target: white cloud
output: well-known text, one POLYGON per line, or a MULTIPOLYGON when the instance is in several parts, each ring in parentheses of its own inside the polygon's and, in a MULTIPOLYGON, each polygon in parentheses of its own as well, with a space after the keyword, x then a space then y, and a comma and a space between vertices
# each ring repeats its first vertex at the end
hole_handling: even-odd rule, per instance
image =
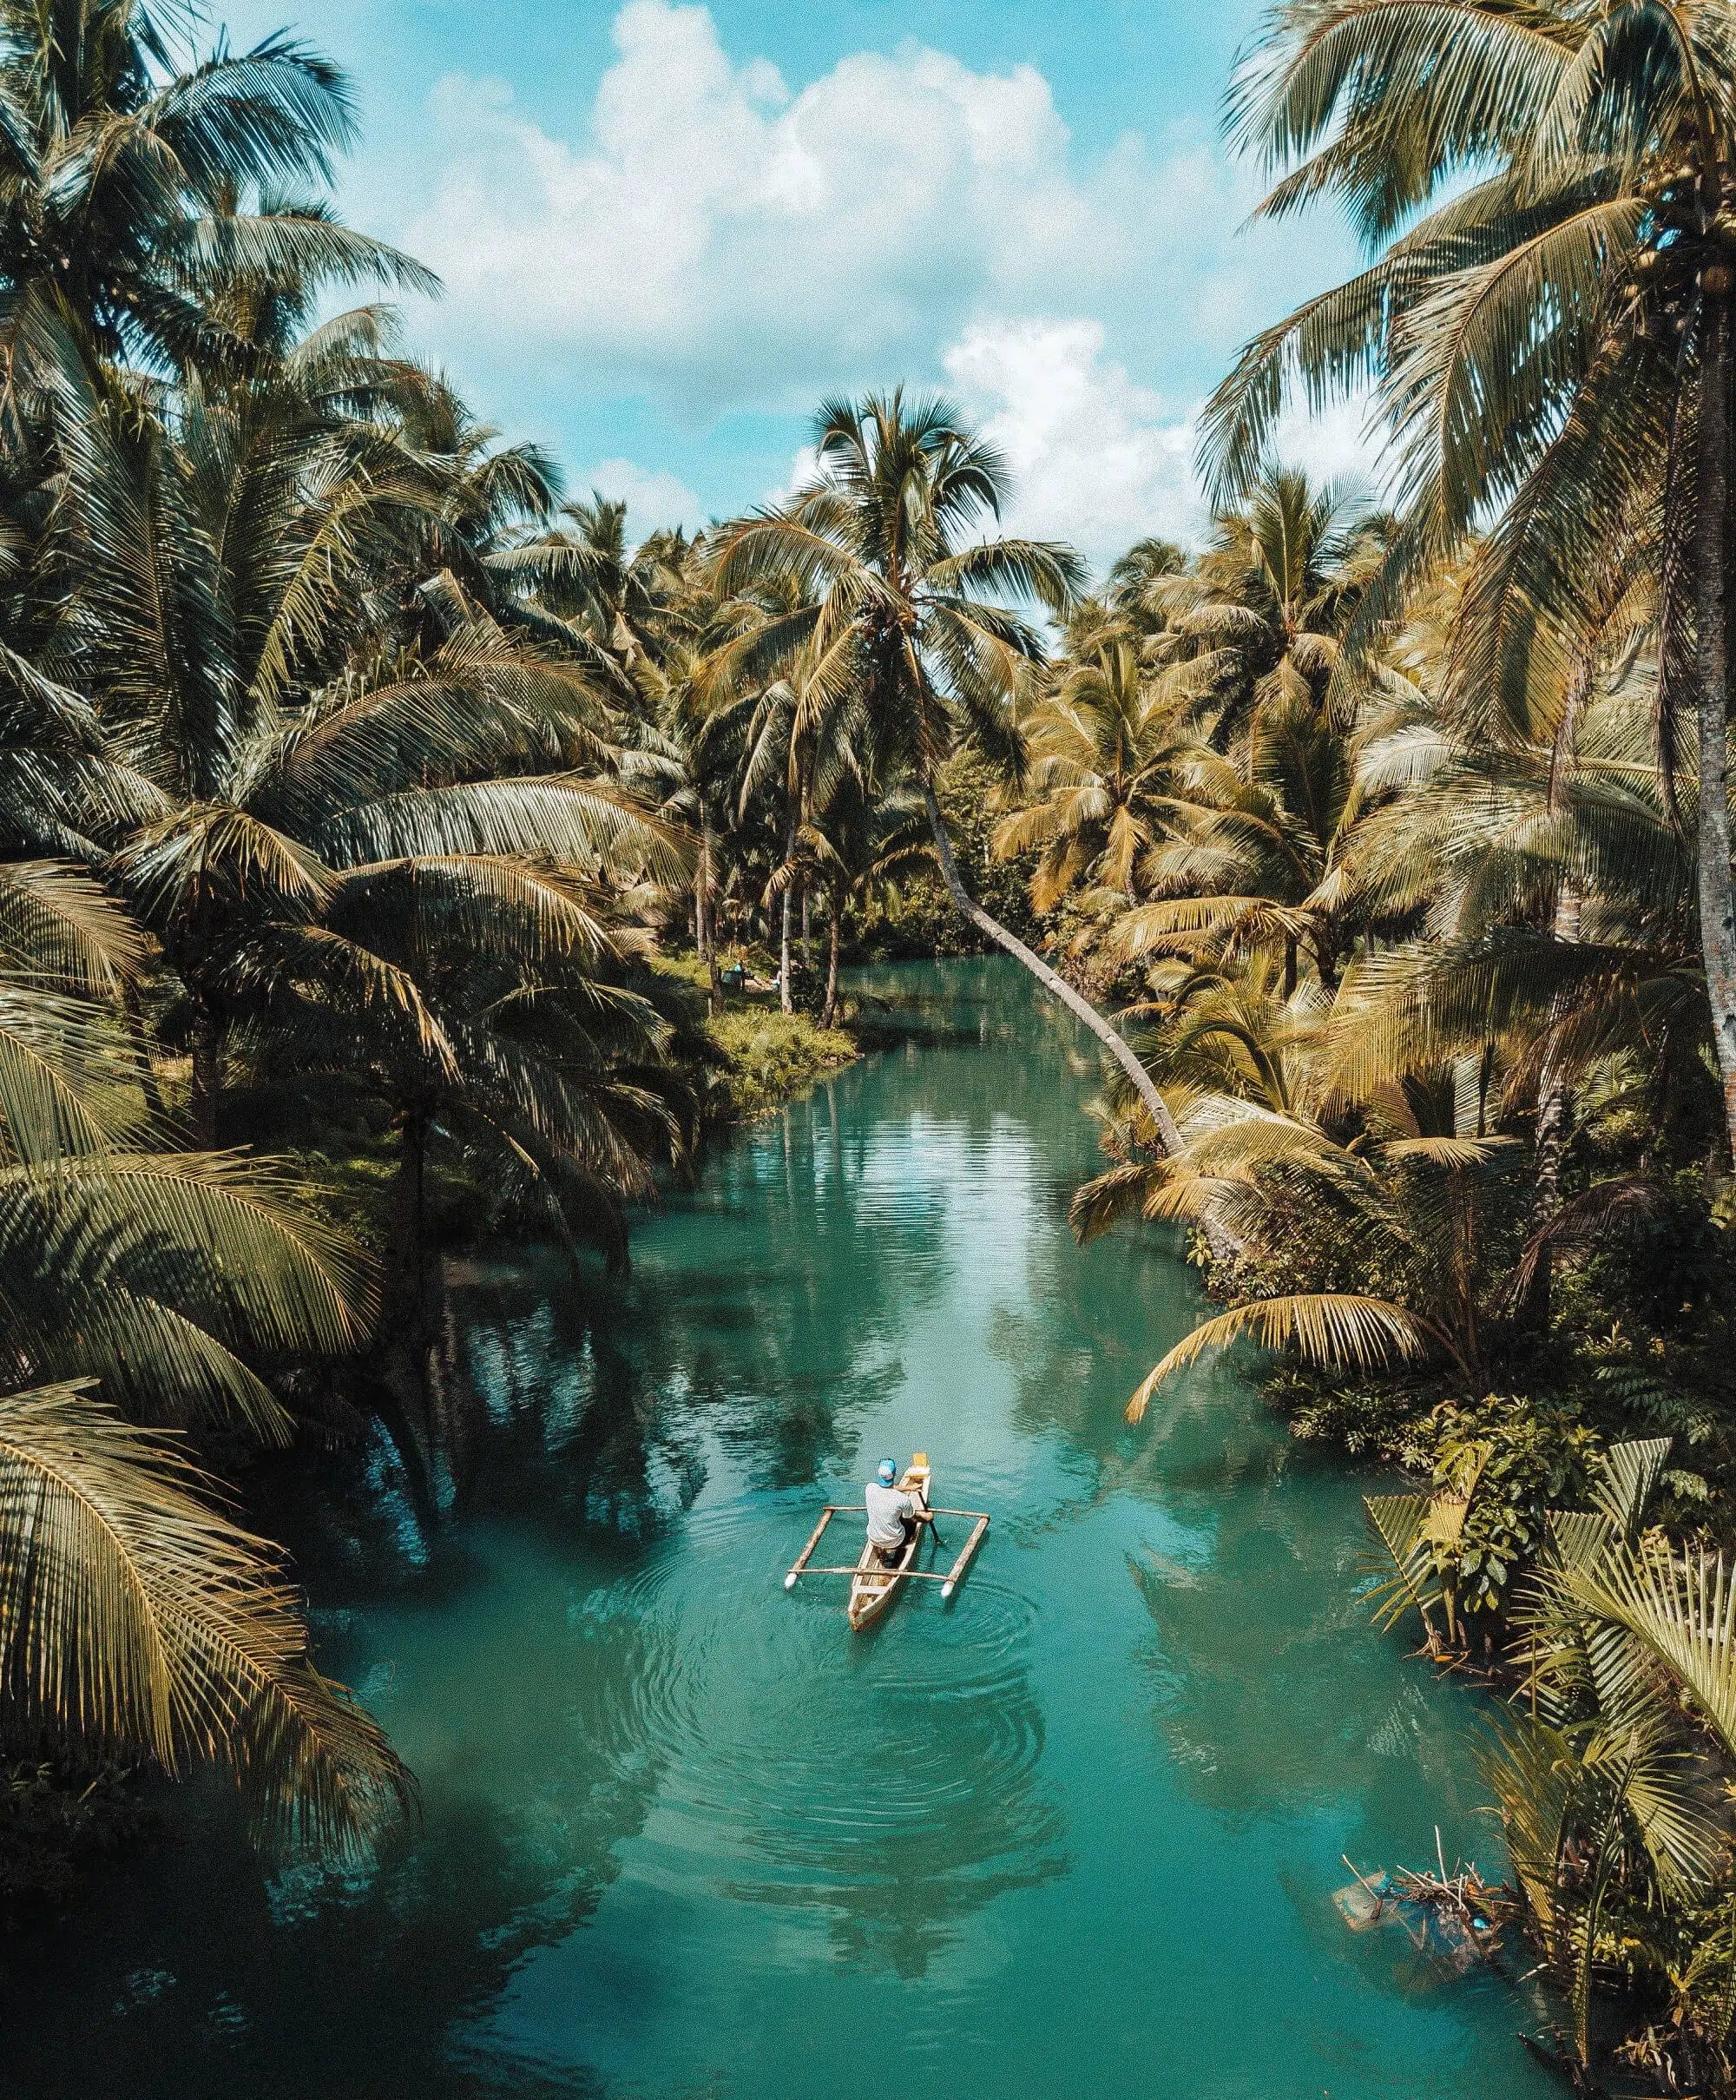
POLYGON ((1156 392, 1134 383, 1121 365, 1104 360, 1105 329, 1094 319, 1017 320, 975 326, 944 354, 944 367, 964 402, 982 418, 983 433, 1002 448, 1015 475, 1016 499, 1003 522, 1006 529, 1069 540, 1100 563, 1147 533, 1197 538, 1204 521, 1192 464, 1194 434, 1191 417, 1168 407, 1156 392))
MULTIPOLYGON (((1016 481, 1015 498, 1003 522, 1008 530, 1069 540, 1101 569, 1138 537, 1155 534, 1197 544, 1207 530, 1207 514, 1194 468, 1199 404, 1173 404, 1131 379, 1123 365, 1105 357, 1106 331, 1095 319, 1023 319, 976 324, 944 354, 944 368, 963 401, 1006 455, 1016 481)), ((1286 412, 1275 433, 1274 455, 1316 477, 1370 487, 1369 449, 1362 439, 1364 405, 1357 401, 1315 419, 1299 410, 1286 412)))
POLYGON ((1383 462, 1379 443, 1371 440, 1367 429, 1370 409, 1369 396, 1361 393, 1313 415, 1300 405, 1289 406, 1279 419, 1273 433, 1272 453, 1284 463, 1303 468, 1317 481, 1335 480, 1352 497, 1373 500, 1381 496, 1384 482, 1396 464, 1390 457, 1383 462))
POLYGON ((692 530, 707 523, 707 510, 698 495, 673 473, 647 470, 624 457, 602 459, 576 478, 575 485, 587 490, 593 490, 615 501, 624 501, 628 507, 628 532, 630 539, 639 539, 657 528, 679 525, 692 530))
POLYGON ((1248 200, 1220 160, 1196 139, 1156 160, 1131 135, 1091 169, 1078 170, 1046 79, 1027 64, 995 75, 912 43, 891 56, 858 52, 795 93, 764 59, 733 60, 705 7, 628 0, 615 20, 615 61, 602 76, 582 141, 556 138, 520 112, 503 83, 449 76, 432 98, 438 178, 403 236, 445 277, 450 296, 437 326, 456 343, 533 365, 546 376, 650 392, 697 419, 733 405, 806 405, 818 389, 931 371, 937 350, 985 315, 1051 311, 1117 313, 1128 338, 1185 305, 1188 336, 1230 345, 1271 306, 1276 247, 1229 238, 1248 200))

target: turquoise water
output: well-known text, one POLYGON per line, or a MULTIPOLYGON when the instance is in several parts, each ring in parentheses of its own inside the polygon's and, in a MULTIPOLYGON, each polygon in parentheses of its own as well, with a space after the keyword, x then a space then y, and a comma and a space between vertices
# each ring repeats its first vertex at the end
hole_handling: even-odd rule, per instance
POLYGON ((1189 2100, 1417 2100, 1450 2091, 1555 2092, 1513 2039, 1529 2012, 1496 1977, 1441 1978, 1397 1933, 1349 1934, 1331 1904, 1346 1853, 1362 1867, 1460 1853, 1499 1864, 1467 1752, 1468 1706, 1370 1631, 1352 1596, 1362 1544, 1358 1484, 1299 1457, 1223 1366, 1180 1384, 1135 1431, 1119 1414, 1129 1388, 1193 1316, 1192 1275, 1158 1246, 1121 1237, 1078 1251, 1064 1222, 1071 1188, 1095 1167, 1095 1062, 1013 970, 985 963, 879 973, 896 1043, 743 1138, 640 1231, 628 1283, 582 1293, 556 1267, 479 1267, 461 1280, 459 1340, 477 1399, 448 1422, 439 1526, 420 1525, 384 1451, 279 1488, 330 1666, 364 1690, 423 1781, 423 1831, 369 1875, 262 1874, 214 1794, 154 1849, 109 1869, 51 1932, 16 1939, 3 1954, 5 2092, 172 2100, 579 2095, 615 2100, 858 2100, 894 2087, 976 2100, 1187 2095, 1189 2100), (848 1495, 875 1458, 928 1449, 940 1500, 995 1512, 976 1568, 950 1606, 925 1584, 865 1636, 847 1633, 840 1581, 779 1586, 822 1502, 848 1495))

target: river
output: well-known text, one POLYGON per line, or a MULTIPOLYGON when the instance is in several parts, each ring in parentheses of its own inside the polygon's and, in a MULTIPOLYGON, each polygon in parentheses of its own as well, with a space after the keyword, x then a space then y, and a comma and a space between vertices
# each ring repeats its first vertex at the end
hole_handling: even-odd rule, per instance
POLYGON ((371 1702, 422 1781, 423 1828, 372 1873, 266 1874, 248 1856, 217 1789, 195 1790, 158 1841, 102 1870, 53 1928, 15 1936, 4 1952, 0 2087, 13 2100, 865 2100, 893 2089, 972 2100, 1431 2100, 1446 2092, 1555 2093, 1513 2038, 1530 2013, 1496 1977, 1442 1978, 1396 1932, 1349 1933, 1330 1900, 1346 1869, 1459 1854, 1501 1864, 1470 1755, 1470 1707, 1370 1630, 1353 1595, 1363 1544, 1358 1483, 1293 1447, 1223 1364, 1183 1380, 1133 1430, 1120 1411, 1138 1376, 1191 1322, 1198 1293, 1186 1266, 1133 1234, 1076 1249, 1065 1222, 1071 1188, 1095 1168, 1095 1060, 1012 967, 991 961, 872 973, 894 1042, 739 1140, 636 1232, 631 1278, 580 1289, 552 1263, 480 1265, 461 1282, 459 1338, 481 1403, 450 1424, 441 1524, 418 1524, 384 1447, 279 1482, 276 1516, 295 1543, 326 1662, 371 1702), (846 1631, 841 1581, 779 1584, 823 1500, 850 1498, 873 1459, 929 1450, 939 1501, 994 1512, 976 1567, 950 1605, 924 1584, 865 1636, 846 1631))

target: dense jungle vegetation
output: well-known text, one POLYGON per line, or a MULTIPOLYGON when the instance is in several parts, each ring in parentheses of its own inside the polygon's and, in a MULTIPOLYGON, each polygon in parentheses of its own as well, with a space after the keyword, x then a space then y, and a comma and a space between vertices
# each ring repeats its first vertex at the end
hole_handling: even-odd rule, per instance
POLYGON ((0 4, 0 1183, 10 1396, 0 1401, 0 1693, 14 1806, 115 1760, 232 1768, 266 1843, 360 1855, 413 1806, 413 1782, 365 1712, 316 1670, 287 1571, 216 1491, 252 1448, 385 1426, 412 1468, 431 1439, 444 1244, 455 1232, 536 1234, 622 1261, 634 1205, 690 1163, 721 1103, 757 1109, 850 1053, 839 966, 852 957, 1004 948, 1093 1030, 1105 1054, 1104 1169, 1075 1199, 1082 1235, 1133 1217, 1184 1228, 1220 1308, 1154 1368, 1129 1404, 1135 1421, 1205 1348, 1252 1337, 1299 1436, 1412 1469, 1417 1489, 1369 1504, 1386 1568, 1379 1609, 1493 1695, 1488 1765, 1532 1933, 1563 1987, 1562 2064, 1582 2084, 1608 2052, 1672 2091, 1736 2087, 1736 1613, 1732 1612, 1736 945, 1728 785, 1732 293, 1736 268, 1736 12, 1721 0, 1510 6, 1503 0, 1290 0, 1232 86, 1232 131, 1274 171, 1270 215, 1336 197, 1367 240, 1370 267, 1251 343, 1204 419, 1213 522, 1200 550, 1143 540, 1096 587, 1069 548, 998 535, 1006 466, 947 403, 893 392, 820 407, 811 478, 780 506, 630 544, 622 505, 568 494, 552 459, 494 431, 399 342, 386 294, 433 287, 416 261, 340 223, 324 198, 352 117, 341 75, 288 36, 194 59, 190 18, 136 0, 0 4), (1273 456, 1275 418, 1293 391, 1368 393, 1388 497, 1316 486, 1273 456))

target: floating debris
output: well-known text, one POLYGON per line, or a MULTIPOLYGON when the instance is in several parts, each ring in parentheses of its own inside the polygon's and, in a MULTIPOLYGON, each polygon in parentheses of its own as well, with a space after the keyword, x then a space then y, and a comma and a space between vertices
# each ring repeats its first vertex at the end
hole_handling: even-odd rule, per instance
POLYGON ((1454 1973, 1461 1974, 1493 1956, 1500 1945, 1502 1925, 1513 1912, 1513 1893, 1501 1885, 1485 1883, 1474 1865, 1460 1866, 1449 1876, 1442 1859, 1438 1874, 1398 1868, 1364 1876, 1347 1857, 1344 1859, 1355 1879, 1333 1893, 1333 1902, 1349 1929, 1360 1933, 1387 1926, 1402 1930, 1417 1951, 1454 1973))

